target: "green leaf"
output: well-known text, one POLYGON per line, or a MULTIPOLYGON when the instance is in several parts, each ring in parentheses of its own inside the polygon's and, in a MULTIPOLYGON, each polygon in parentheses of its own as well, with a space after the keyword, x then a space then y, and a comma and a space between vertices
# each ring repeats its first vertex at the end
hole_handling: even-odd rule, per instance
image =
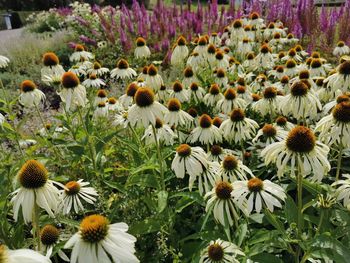
POLYGON ((128 177, 126 184, 127 187, 133 185, 137 185, 147 187, 158 188, 158 182, 156 176, 152 173, 135 173, 137 174, 133 174, 128 177))
POLYGON ((236 244, 239 246, 241 246, 243 242, 244 238, 245 238, 248 231, 248 227, 246 223, 243 223, 239 225, 237 230, 236 231, 236 240, 237 240, 236 244))
POLYGON ((267 209, 265 209, 264 213, 268 222, 270 223, 278 230, 283 234, 285 234, 285 230, 283 225, 281 221, 273 214, 267 209))
POLYGON ((255 255, 251 257, 252 260, 261 263, 267 262, 270 263, 283 263, 283 261, 275 256, 271 254, 265 253, 260 253, 262 254, 255 255))
POLYGON ((104 183, 110 187, 119 191, 120 192, 125 194, 126 192, 126 191, 123 185, 119 184, 120 183, 114 182, 104 181, 104 183))
POLYGON ((159 191, 157 197, 158 195, 158 212, 161 213, 167 206, 168 192, 166 191, 159 191))
POLYGON ((293 199, 288 195, 285 201, 285 213, 287 221, 289 224, 298 222, 297 221, 297 207, 293 199))
POLYGON ((204 199, 199 193, 200 192, 181 192, 170 196, 169 199, 171 199, 177 197, 185 197, 194 201, 201 205, 203 205, 205 204, 204 199))

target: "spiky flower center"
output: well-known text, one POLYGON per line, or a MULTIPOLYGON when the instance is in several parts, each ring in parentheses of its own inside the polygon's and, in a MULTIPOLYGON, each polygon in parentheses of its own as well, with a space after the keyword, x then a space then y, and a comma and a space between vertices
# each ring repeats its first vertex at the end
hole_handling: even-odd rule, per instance
POLYGON ((93 69, 97 70, 101 68, 101 64, 98 62, 94 62, 93 67, 93 69))
POLYGON ((305 96, 308 92, 308 86, 304 83, 306 82, 299 81, 297 82, 296 82, 292 85, 291 90, 291 94, 294 96, 305 96))
POLYGON ((347 61, 342 62, 339 67, 339 73, 345 75, 350 75, 350 60, 345 60, 347 61))
POLYGON ((120 59, 117 64, 117 67, 120 69, 128 69, 129 67, 129 66, 128 62, 124 59, 120 59))
POLYGON ((173 85, 173 91, 176 92, 181 92, 183 90, 183 86, 179 81, 175 81, 173 85))
POLYGON ((166 86, 165 85, 161 85, 160 89, 161 91, 165 91, 166 90, 166 86))
POLYGON ((215 117, 213 120, 213 125, 219 128, 220 127, 222 123, 222 119, 219 117, 215 117))
POLYGON ((35 160, 28 160, 21 168, 18 174, 18 180, 22 187, 29 189, 36 189, 44 186, 48 179, 48 172, 44 166, 44 165, 39 162, 35 160))
POLYGON ((303 70, 299 72, 299 79, 309 79, 310 78, 310 74, 308 70, 303 70))
POLYGON ((190 67, 186 67, 183 73, 185 78, 189 78, 193 77, 194 74, 192 68, 190 67))
POLYGON ((62 86, 65 88, 70 89, 68 88, 73 88, 77 87, 80 83, 79 79, 76 75, 75 73, 71 72, 65 72, 62 77, 62 86))
POLYGON ((91 215, 84 218, 80 225, 80 231, 82 239, 86 242, 91 243, 97 243, 102 240, 107 236, 109 227, 109 223, 108 219, 103 216, 99 215, 91 215))
POLYGON ((275 39, 280 39, 281 38, 281 34, 277 32, 276 32, 273 37, 275 39))
POLYGON ((191 107, 192 108, 188 109, 188 114, 190 115, 194 118, 198 116, 198 112, 195 108, 191 107))
POLYGON ((224 57, 224 53, 221 51, 217 51, 215 55, 215 58, 218 60, 222 60, 224 57))
POLYGON ((212 123, 212 120, 210 116, 206 114, 203 114, 199 119, 199 121, 200 127, 205 128, 207 128, 211 127, 212 123))
POLYGON ((287 138, 286 143, 287 148, 292 151, 298 153, 307 153, 313 150, 316 144, 316 139, 314 134, 311 129, 308 128, 303 126, 297 126, 290 131, 287 138))
POLYGON ((235 122, 242 121, 244 120, 245 116, 245 114, 243 110, 238 108, 239 109, 235 109, 231 112, 230 117, 231 121, 235 122))
POLYGON ((263 181, 260 179, 255 177, 251 179, 250 179, 247 184, 248 188, 250 192, 261 192, 259 191, 263 190, 263 181))
POLYGON ((296 67, 296 63, 295 60, 291 59, 289 59, 288 61, 287 59, 286 66, 286 67, 290 69, 291 68, 295 68, 296 67))
POLYGON ((36 84, 30 80, 24 80, 21 84, 20 89, 21 87, 21 91, 25 93, 28 92, 34 91, 35 88, 36 90, 36 84))
POLYGON ((192 83, 190 86, 190 90, 195 91, 196 91, 200 88, 199 87, 197 83, 192 83))
POLYGON ((291 33, 290 33, 287 35, 287 39, 293 39, 294 37, 295 36, 291 33))
POLYGON ((262 129, 264 136, 269 137, 274 137, 276 135, 277 131, 275 127, 273 125, 269 124, 265 124, 262 129))
POLYGON ((237 29, 238 28, 242 28, 243 26, 243 24, 241 20, 237 19, 235 21, 234 19, 233 26, 233 27, 237 29))
POLYGON ((285 57, 285 53, 282 51, 278 53, 278 58, 281 59, 284 57, 285 57))
POLYGON ((224 95, 226 100, 234 100, 236 97, 236 93, 234 89, 233 88, 229 88, 225 91, 224 95))
POLYGON ((287 122, 287 118, 283 117, 284 116, 279 116, 276 120, 277 125, 280 126, 285 126, 287 122))
POLYGON ((285 72, 284 71, 284 67, 281 65, 280 65, 276 67, 276 72, 281 73, 285 72))
POLYGON ((176 151, 179 156, 182 157, 188 157, 191 153, 191 147, 187 144, 181 144, 181 145, 177 147, 176 151))
POLYGON ((43 55, 43 64, 46 66, 55 66, 59 64, 59 60, 55 53, 51 52, 48 52, 43 55))
POLYGON ((266 44, 265 44, 261 46, 260 51, 261 53, 265 54, 270 52, 270 49, 268 45, 266 44))
POLYGON ((77 52, 81 52, 86 50, 85 49, 83 45, 79 44, 78 43, 75 47, 75 51, 77 52))
POLYGON ((54 244, 58 241, 59 235, 59 231, 55 226, 51 225, 45 225, 42 229, 40 233, 40 237, 41 241, 45 246, 49 246, 54 244))
POLYGON ((148 67, 147 72, 147 74, 150 76, 156 76, 158 73, 158 71, 156 67, 152 64, 148 67))
POLYGON ((240 94, 244 94, 246 92, 246 88, 243 86, 238 86, 237 89, 237 93, 240 94))
POLYGON ((138 89, 139 88, 137 84, 133 82, 134 83, 130 83, 127 88, 126 92, 127 96, 132 97, 134 97, 138 89))
POLYGON ((142 73, 145 75, 149 74, 148 73, 148 66, 144 66, 142 69, 142 73))
POLYGON ((254 53, 251 52, 247 54, 247 60, 253 60, 255 57, 254 53))
POLYGON ((295 52, 301 52, 303 50, 302 46, 298 44, 299 45, 296 45, 294 49, 297 51, 295 52))
POLYGON ((210 150, 211 154, 215 156, 217 156, 221 154, 222 154, 223 151, 221 146, 217 145, 213 145, 210 150))
POLYGON ((350 105, 349 98, 347 99, 349 100, 338 103, 334 108, 332 112, 333 116, 337 121, 346 123, 350 122, 350 105))
POLYGON ((226 75, 225 70, 221 68, 219 68, 216 73, 217 78, 224 78, 226 75))
POLYGON ((207 45, 207 38, 203 36, 199 38, 198 43, 199 46, 203 46, 207 45))
POLYGON ((209 90, 209 93, 212 95, 218 95, 220 93, 220 89, 218 85, 216 84, 212 84, 209 90))
POLYGON ((181 109, 181 105, 180 101, 176 98, 173 98, 169 100, 168 103, 168 110, 173 112, 176 111, 176 112, 180 110, 181 109))
POLYGON ((250 16, 252 20, 255 20, 259 18, 260 16, 257 12, 253 12, 253 14, 252 12, 250 16))
POLYGON ((155 128, 158 129, 163 127, 163 121, 159 118, 157 116, 156 121, 155 128))
POLYGON ((215 54, 216 50, 215 46, 212 44, 210 44, 207 49, 207 52, 210 54, 215 54))
POLYGON ((140 107, 146 107, 152 105, 154 102, 154 95, 153 91, 149 88, 145 87, 140 87, 136 92, 135 96, 135 100, 136 104, 140 107))
POLYGON ((229 182, 225 181, 220 181, 222 182, 218 182, 215 189, 216 196, 220 199, 226 200, 231 198, 231 193, 233 189, 232 185, 229 182))
POLYGON ((217 243, 210 245, 208 248, 208 256, 211 260, 213 262, 221 262, 224 257, 224 249, 218 244, 217 243))
POLYGON ((322 63, 320 59, 318 58, 314 58, 316 59, 312 59, 310 64, 311 68, 318 68, 322 66, 322 63))
POLYGON ((97 96, 100 98, 106 98, 107 97, 107 93, 104 89, 100 89, 99 91, 98 89, 97 96))
POLYGON ((185 46, 186 44, 186 39, 182 36, 180 36, 177 40, 177 45, 180 46, 185 46))
POLYGON ((315 51, 316 52, 312 52, 311 57, 314 58, 320 58, 320 53, 315 51))
POLYGON ((276 98, 277 94, 277 89, 274 87, 270 87, 266 88, 263 92, 263 95, 265 99, 271 99, 276 98))
POLYGON ((322 87, 323 86, 324 78, 317 78, 315 82, 318 87, 322 87))
POLYGON ((348 95, 344 94, 340 95, 339 95, 336 100, 337 105, 338 104, 345 101, 345 102, 350 101, 350 99, 348 95))
POLYGON ((81 186, 77 181, 72 181, 68 182, 65 186, 66 190, 65 188, 65 193, 68 195, 76 195, 80 192, 81 186))
POLYGON ((108 103, 113 105, 117 103, 117 102, 116 98, 112 97, 108 99, 108 103))
POLYGON ((289 77, 287 76, 283 76, 280 81, 282 84, 288 84, 289 82, 289 77))
POLYGON ((238 161, 237 158, 231 155, 229 155, 225 157, 223 161, 223 168, 226 170, 232 170, 236 169, 238 165, 238 161))
POLYGON ((146 44, 146 42, 144 38, 140 37, 139 36, 136 40, 136 45, 139 47, 145 46, 146 44))
POLYGON ((289 56, 292 57, 296 56, 296 53, 297 55, 295 48, 294 50, 293 48, 289 50, 288 53, 289 56))

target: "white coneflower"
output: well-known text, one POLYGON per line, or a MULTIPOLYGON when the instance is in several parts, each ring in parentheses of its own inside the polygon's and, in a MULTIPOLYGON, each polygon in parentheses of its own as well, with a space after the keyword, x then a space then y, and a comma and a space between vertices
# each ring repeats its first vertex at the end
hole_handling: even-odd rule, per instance
POLYGON ((8 64, 10 61, 7 57, 0 55, 0 68, 4 68, 8 66, 8 64))
MULTIPOLYGON (((173 145, 175 140, 177 136, 168 124, 164 124, 162 120, 158 118, 156 118, 156 122, 155 126, 157 138, 158 139, 160 143, 164 143, 164 145, 173 145)), ((141 140, 145 140, 146 145, 153 144, 155 144, 155 139, 154 135, 153 128, 154 127, 150 126, 145 130, 143 137, 142 136, 141 140)))
POLYGON ((128 111, 128 119, 133 126, 138 123, 142 123, 145 128, 149 126, 150 124, 154 126, 156 122, 157 117, 163 120, 163 116, 167 111, 166 107, 161 104, 155 100, 153 91, 149 88, 145 87, 141 87, 136 90, 135 96, 135 104, 130 107, 128 111))
POLYGON ((151 52, 147 45, 145 39, 141 37, 138 37, 136 40, 136 47, 134 51, 134 55, 137 59, 148 58, 151 56, 151 52))
POLYGON ((265 74, 259 74, 256 78, 251 84, 250 82, 249 88, 250 86, 250 91, 256 93, 261 92, 266 88, 271 86, 272 85, 268 80, 265 74))
POLYGON ((209 161, 215 162, 219 162, 219 163, 228 155, 237 155, 237 152, 229 149, 225 149, 220 146, 221 145, 215 145, 215 144, 211 146, 209 152, 207 153, 207 157, 209 161))
POLYGON ((192 82, 189 88, 189 98, 190 102, 192 100, 196 103, 198 103, 202 101, 206 92, 205 90, 196 83, 194 82, 193 84, 192 82))
POLYGON ((209 44, 212 44, 216 46, 220 46, 221 44, 221 40, 219 36, 216 32, 214 32, 210 35, 209 40, 209 44))
POLYGON ((255 63, 256 69, 261 70, 269 70, 273 68, 274 64, 274 60, 275 60, 270 48, 267 44, 265 44, 261 46, 259 54, 255 57, 255 63))
POLYGON ((184 63, 184 62, 187 57, 189 53, 188 47, 186 45, 186 39, 182 36, 180 36, 177 40, 176 46, 173 49, 171 56, 171 65, 178 65, 184 63))
POLYGON ((278 177, 281 177, 285 172, 287 165, 289 165, 293 176, 298 168, 304 177, 313 174, 312 180, 321 181, 324 175, 329 171, 331 167, 327 157, 329 150, 328 146, 316 140, 315 136, 311 129, 303 126, 297 126, 290 131, 287 137, 284 141, 274 143, 266 147, 261 153, 262 157, 264 157, 266 166, 272 162, 276 163, 278 177), (298 167, 296 167, 296 163, 298 163, 298 167))
POLYGON ((268 180, 263 181, 255 176, 249 180, 245 181, 237 181, 233 182, 233 188, 232 195, 235 201, 240 205, 246 203, 247 207, 248 215, 252 212, 254 207, 257 213, 260 213, 264 205, 272 212, 274 211, 274 207, 282 208, 281 200, 283 202, 286 198, 286 194, 284 189, 280 186, 268 180))
POLYGON ((161 85, 161 86, 156 95, 157 99, 162 103, 166 102, 169 98, 170 94, 170 90, 168 89, 167 88, 165 85, 161 85))
POLYGON ((192 123, 193 119, 193 117, 186 112, 182 110, 181 109, 181 104, 179 100, 175 98, 173 98, 168 101, 168 111, 165 115, 164 119, 166 123, 170 126, 174 126, 176 127, 180 126, 187 127, 192 123))
POLYGON ((237 19, 233 21, 231 28, 230 40, 231 44, 236 45, 238 42, 239 41, 243 40, 244 36, 244 30, 242 20, 238 19, 237 19))
POLYGON ((133 236, 127 233, 128 225, 122 222, 120 223, 110 224, 108 219, 103 216, 95 214, 96 215, 89 215, 83 219, 80 225, 78 233, 74 234, 67 242, 64 247, 65 249, 72 248, 70 263, 85 262, 101 262, 110 263, 114 262, 127 263, 134 263, 139 262, 135 255, 135 247, 136 238, 133 236))
POLYGON ((246 107, 247 103, 247 102, 242 99, 238 97, 236 91, 232 88, 228 88, 225 92, 223 98, 217 102, 216 107, 219 111, 225 114, 226 114, 230 113, 233 109, 237 108, 241 108, 243 109, 246 107))
POLYGON ((199 119, 199 126, 198 126, 192 130, 188 138, 188 140, 192 143, 199 142, 202 144, 207 145, 211 145, 214 143, 218 143, 222 141, 222 137, 221 132, 217 126, 213 125, 212 120, 210 116, 206 114, 203 114, 199 119))
POLYGON ((339 103, 333 108, 332 113, 324 117, 317 123, 315 128, 315 132, 320 132, 319 139, 329 146, 336 144, 346 148, 350 148, 350 101, 344 101, 339 103))
POLYGON ((186 102, 190 99, 189 98, 188 90, 184 89, 184 88, 180 81, 175 81, 173 84, 172 89, 169 95, 170 98, 177 98, 181 103, 186 102))
POLYGON ((242 180, 246 180, 248 175, 248 177, 253 177, 252 171, 246 166, 242 163, 243 162, 235 157, 236 156, 230 155, 226 155, 220 164, 220 169, 218 173, 218 177, 222 179, 224 181, 230 181, 232 182, 239 179, 242 180))
POLYGON ((226 70, 228 69, 230 65, 228 60, 223 51, 220 50, 216 52, 215 56, 215 60, 214 65, 216 69, 221 68, 226 70))
POLYGON ((73 73, 77 75, 78 77, 82 77, 87 75, 87 71, 86 73, 85 69, 78 65, 75 65, 71 67, 68 71, 73 73))
POLYGON ((285 57, 282 58, 282 62, 285 62, 289 60, 293 60, 297 62, 301 62, 303 60, 301 56, 298 55, 296 50, 294 49, 296 48, 291 48, 288 52, 285 57))
POLYGON ((48 52, 43 55, 43 62, 44 66, 41 70, 41 78, 44 83, 48 85, 53 84, 55 85, 60 83, 61 78, 65 71, 61 65, 59 64, 59 60, 55 53, 49 52, 48 52))
POLYGON ((282 114, 286 116, 291 115, 295 118, 300 120, 304 120, 309 117, 309 118, 313 119, 317 117, 317 112, 323 108, 318 98, 310 91, 308 86, 302 81, 299 81, 294 83, 291 87, 290 94, 287 95, 281 98, 280 104, 280 109, 282 114))
POLYGON ((152 64, 147 68, 147 74, 145 80, 147 86, 151 88, 156 92, 159 90, 162 85, 164 85, 162 77, 158 73, 158 71, 156 67, 152 64))
POLYGON ((249 23, 251 26, 255 26, 256 28, 260 28, 264 26, 264 18, 263 20, 257 12, 253 12, 252 14, 251 12, 249 19, 250 17, 249 23))
POLYGON ((61 190, 61 203, 58 209, 62 210, 63 214, 70 214, 73 209, 75 213, 79 213, 79 211, 85 210, 82 204, 82 200, 90 204, 94 204, 98 195, 96 190, 92 187, 88 187, 89 182, 85 182, 81 179, 77 181, 71 181, 66 184, 63 190, 61 190))
POLYGON ((244 28, 244 32, 243 37, 246 38, 251 39, 249 40, 255 41, 256 37, 255 36, 255 32, 254 32, 252 27, 249 25, 245 25, 244 28))
POLYGON ((199 263, 237 263, 241 262, 237 259, 237 255, 244 256, 245 254, 241 251, 239 247, 234 244, 230 242, 217 239, 218 240, 212 241, 210 243, 205 250, 201 253, 201 257, 199 261, 199 263))
POLYGON ((106 84, 102 79, 98 78, 96 74, 90 74, 88 79, 84 80, 82 84, 83 85, 88 88, 101 88, 101 87, 106 85, 106 84))
POLYGON ((281 103, 283 97, 277 95, 277 89, 274 87, 267 87, 263 92, 263 98, 258 101, 252 105, 252 109, 259 113, 263 116, 269 115, 272 116, 276 115, 281 103))
POLYGON ((297 75, 298 71, 297 64, 294 59, 290 59, 286 61, 285 66, 285 74, 290 78, 292 78, 297 75))
POLYGON ((341 179, 333 183, 332 186, 338 187, 335 194, 336 196, 338 201, 343 200, 343 205, 348 209, 350 209, 350 174, 343 174, 344 179, 341 179))
POLYGON ((121 112, 115 115, 112 124, 114 126, 120 126, 124 128, 125 129, 129 126, 128 113, 127 111, 121 111, 121 112))
POLYGON ((97 105, 100 103, 106 103, 108 101, 107 92, 105 89, 99 89, 96 94, 95 101, 94 99, 94 104, 97 105))
POLYGON ((217 180, 217 174, 220 167, 218 162, 214 162, 208 161, 208 165, 198 177, 198 188, 200 195, 204 195, 212 190, 215 185, 215 183, 217 180))
POLYGON ((329 69, 325 63, 322 63, 321 59, 317 58, 315 58, 311 60, 310 66, 309 71, 310 69, 310 74, 312 78, 321 77, 326 77, 329 70, 329 69))
POLYGON ((16 222, 17 221, 20 208, 22 206, 22 212, 25 223, 31 222, 34 209, 36 205, 44 209, 48 213, 50 217, 54 217, 54 213, 57 209, 58 204, 59 200, 59 191, 53 184, 54 182, 48 179, 48 172, 43 164, 35 160, 28 160, 21 168, 17 176, 17 179, 21 187, 12 193, 14 195, 10 202, 14 204, 13 210, 14 214, 13 216, 16 222))
POLYGON ((198 82, 198 80, 195 75, 192 68, 190 67, 186 67, 183 72, 184 79, 183 77, 182 83, 185 87, 189 87, 193 82, 198 82))
POLYGON ((117 64, 117 67, 112 70, 111 71, 111 78, 121 79, 122 80, 131 78, 137 76, 137 74, 134 69, 133 69, 129 67, 129 63, 124 59, 120 59, 117 64))
POLYGON ((245 117, 245 112, 241 109, 235 109, 230 113, 230 118, 222 122, 220 129, 223 134, 223 138, 230 142, 240 143, 243 141, 249 140, 253 138, 255 134, 255 130, 259 127, 258 123, 251 119, 245 117))
POLYGON ((207 51, 206 56, 205 56, 208 63, 213 69, 214 65, 216 59, 215 57, 216 49, 215 45, 211 44, 209 44, 207 48, 207 51))
MULTIPOLYGON (((41 229, 40 234, 40 241, 42 245, 42 249, 47 252, 46 253, 46 257, 49 259, 51 257, 53 250, 55 246, 59 241, 59 236, 60 234, 58 229, 54 226, 49 224, 50 225, 46 225, 41 229)), ((60 257, 62 259, 67 262, 69 262, 69 259, 64 252, 60 249, 56 252, 60 257)))
POLYGON ((237 50, 243 59, 244 58, 245 58, 247 54, 253 51, 253 44, 250 39, 246 38, 245 38, 241 41, 239 41, 238 45, 237 50))
POLYGON ((280 79, 280 81, 275 83, 274 84, 278 91, 283 93, 284 94, 288 94, 290 91, 290 83, 289 85, 290 80, 288 76, 282 76, 280 79))
POLYGON ((0 244, 0 259, 2 263, 51 263, 51 260, 47 257, 42 255, 38 252, 34 251, 30 249, 23 249, 11 250, 6 247, 2 244, 0 244))
POLYGON ((19 145, 21 149, 26 149, 37 144, 37 141, 33 139, 26 139, 22 140, 19 140, 19 145))
POLYGON ((4 116, 0 111, 0 127, 2 127, 4 122, 5 122, 5 117, 4 116))
POLYGON ((96 61, 92 64, 92 67, 88 69, 87 68, 87 73, 90 74, 95 74, 99 77, 100 77, 107 74, 108 72, 109 74, 109 69, 105 67, 102 67, 100 63, 96 61))
POLYGON ((291 33, 289 33, 286 38, 286 43, 292 45, 293 45, 299 42, 299 39, 294 37, 295 36, 291 33))
POLYGON ((199 176, 208 166, 208 162, 205 151, 200 147, 191 147, 187 144, 182 144, 176 148, 176 154, 172 162, 171 169, 174 171, 177 178, 184 178, 186 172, 189 176, 189 187, 191 191, 192 186, 198 175, 199 176))
POLYGON ((346 45, 344 41, 339 41, 333 51, 333 55, 335 56, 339 56, 339 57, 341 56, 350 54, 350 50, 349 46, 346 45))
POLYGON ((108 109, 107 102, 99 102, 96 107, 93 114, 93 119, 96 120, 104 119, 108 117, 108 109))
POLYGON ((202 67, 203 61, 203 57, 200 56, 198 52, 193 52, 189 57, 187 60, 186 65, 191 67, 192 68, 194 72, 196 72, 202 67))
POLYGON ((265 148, 268 145, 272 144, 272 143, 284 140, 287 137, 288 133, 283 129, 279 127, 276 127, 271 124, 265 124, 258 132, 256 136, 252 141, 253 143, 257 145, 261 148, 265 148))
POLYGON ((269 41, 269 45, 271 46, 274 53, 276 53, 284 49, 285 43, 284 39, 282 38, 280 33, 279 32, 275 32, 277 33, 274 33, 273 37, 274 38, 269 41))
POLYGON ((285 76, 284 70, 284 66, 283 65, 279 65, 274 68, 274 69, 269 71, 268 76, 269 77, 273 77, 275 79, 279 79, 277 80, 281 79, 284 75, 285 76))
POLYGON ((350 60, 346 60, 340 64, 337 68, 337 72, 328 77, 323 81, 328 84, 326 86, 330 87, 333 92, 340 90, 343 92, 347 92, 350 86, 350 60))
POLYGON ((125 94, 124 94, 121 96, 120 96, 119 100, 123 107, 126 109, 130 106, 131 106, 134 100, 134 97, 139 87, 136 82, 133 82, 129 84, 126 89, 125 94))
POLYGON ((216 107, 216 106, 218 102, 219 101, 225 98, 223 94, 220 91, 220 89, 218 85, 216 84, 212 84, 209 89, 209 93, 206 94, 203 99, 204 103, 209 107, 216 107))
POLYGON ((237 96, 239 98, 243 99, 246 103, 251 101, 252 100, 251 96, 251 92, 249 91, 248 90, 245 86, 238 85, 236 88, 237 96))
POLYGON ((220 87, 225 88, 226 88, 226 87, 228 83, 228 79, 225 69, 221 68, 219 68, 213 73, 215 73, 215 77, 214 82, 218 84, 220 87))
POLYGON ((276 127, 279 127, 285 130, 285 131, 289 131, 295 127, 295 125, 293 123, 289 122, 287 118, 283 116, 278 116, 276 119, 274 124, 272 124, 276 127))
POLYGON ((193 52, 195 52, 199 54, 200 56, 205 57, 207 48, 208 46, 208 39, 207 37, 209 36, 200 36, 198 40, 197 45, 194 49, 193 52))
POLYGON ((246 55, 246 59, 243 61, 242 66, 248 71, 252 71, 256 68, 255 61, 255 54, 252 52, 251 52, 246 55))
POLYGON ((108 110, 114 112, 119 112, 123 110, 123 107, 117 99, 113 97, 109 97, 111 98, 108 98, 108 110))
MULTIPOLYGON (((231 195, 233 188, 232 184, 230 182, 218 180, 214 188, 204 196, 207 198, 206 211, 208 214, 212 210, 215 220, 225 227, 232 226, 234 222, 238 220, 239 216, 234 199, 231 195)), ((244 207, 242 205, 241 209, 244 211, 244 207)))
POLYGON ((19 97, 19 103, 25 107, 30 108, 36 106, 38 106, 46 97, 44 93, 38 89, 36 85, 32 81, 28 80, 24 80, 20 85, 21 93, 19 97))
POLYGON ((66 111, 68 111, 73 108, 77 106, 81 106, 84 107, 87 101, 86 95, 86 91, 85 87, 81 85, 78 77, 72 72, 67 72, 63 74, 62 79, 62 89, 60 93, 57 94, 61 97, 61 100, 65 103, 65 107, 66 111))
POLYGON ((86 51, 84 46, 79 44, 78 43, 75 47, 75 51, 74 52, 70 57, 70 61, 73 62, 80 62, 82 60, 89 60, 94 58, 94 55, 91 53, 86 51))

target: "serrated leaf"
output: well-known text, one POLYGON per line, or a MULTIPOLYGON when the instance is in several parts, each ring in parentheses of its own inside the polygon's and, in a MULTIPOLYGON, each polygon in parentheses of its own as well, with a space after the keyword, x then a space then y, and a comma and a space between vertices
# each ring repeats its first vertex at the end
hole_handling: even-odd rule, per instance
POLYGON ((289 224, 298 222, 297 221, 297 207, 293 199, 288 195, 285 201, 285 213, 287 221, 289 224))

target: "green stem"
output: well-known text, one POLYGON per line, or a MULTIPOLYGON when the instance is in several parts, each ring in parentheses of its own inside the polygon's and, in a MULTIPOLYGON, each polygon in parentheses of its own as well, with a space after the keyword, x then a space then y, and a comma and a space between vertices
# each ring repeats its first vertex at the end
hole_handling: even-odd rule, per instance
POLYGON ((316 234, 320 232, 324 219, 325 215, 324 215, 325 213, 324 209, 321 208, 321 212, 318 226, 316 233, 316 234))
POLYGON ((337 161, 336 175, 336 179, 334 180, 338 181, 339 179, 340 172, 341 168, 341 164, 342 158, 343 147, 342 143, 340 143, 340 147, 337 161))
POLYGON ((152 130, 153 132, 156 145, 158 158, 159 159, 160 175, 161 182, 162 188, 162 190, 165 190, 165 182, 163 166, 163 160, 161 151, 159 142, 158 140, 155 126, 152 123, 152 130))
POLYGON ((32 222, 33 220, 33 226, 35 233, 34 235, 37 240, 37 250, 40 251, 41 251, 41 246, 40 233, 39 216, 39 208, 36 202, 36 193, 34 196, 34 206, 33 217, 32 222))
POLYGON ((92 162, 93 166, 95 172, 96 170, 96 163, 95 152, 93 147, 93 143, 92 143, 90 135, 84 121, 80 107, 78 105, 78 112, 80 120, 86 134, 88 145, 89 147, 90 157, 92 160, 92 162))
POLYGON ((242 139, 240 143, 242 154, 242 162, 244 165, 245 157, 245 153, 244 142, 242 139))
MULTIPOLYGON (((298 234, 299 238, 301 238, 302 232, 303 220, 302 209, 303 205, 302 198, 302 191, 303 187, 302 182, 303 176, 300 170, 300 165, 298 161, 296 162, 297 166, 297 173, 296 178, 297 176, 297 206, 298 210, 297 219, 297 224, 298 234)), ((299 262, 299 260, 301 253, 301 248, 302 247, 298 246, 296 256, 296 262, 299 262)))

